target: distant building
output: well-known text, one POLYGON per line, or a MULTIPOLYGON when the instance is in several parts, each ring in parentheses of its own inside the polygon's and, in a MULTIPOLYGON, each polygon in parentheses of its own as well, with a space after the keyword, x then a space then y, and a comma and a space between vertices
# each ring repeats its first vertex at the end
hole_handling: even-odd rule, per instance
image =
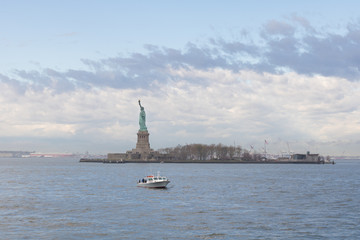
POLYGON ((30 156, 31 152, 23 151, 0 151, 0 157, 5 158, 17 158, 30 156))
POLYGON ((318 154, 310 154, 309 150, 306 154, 294 154, 289 157, 291 158, 284 158, 284 157, 276 159, 279 161, 290 162, 302 162, 307 163, 305 162, 314 163, 324 163, 324 157, 323 157, 318 154))
POLYGON ((72 157, 75 155, 71 153, 30 153, 29 157, 44 157, 48 158, 63 157, 72 157))

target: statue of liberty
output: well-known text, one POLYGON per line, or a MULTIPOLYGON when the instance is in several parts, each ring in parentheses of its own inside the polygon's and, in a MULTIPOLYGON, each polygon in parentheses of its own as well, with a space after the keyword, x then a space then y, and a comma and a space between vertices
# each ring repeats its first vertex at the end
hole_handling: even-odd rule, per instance
POLYGON ((139 122, 140 127, 139 131, 147 131, 146 122, 146 115, 144 109, 143 105, 142 107, 139 99, 138 102, 140 107, 139 122))

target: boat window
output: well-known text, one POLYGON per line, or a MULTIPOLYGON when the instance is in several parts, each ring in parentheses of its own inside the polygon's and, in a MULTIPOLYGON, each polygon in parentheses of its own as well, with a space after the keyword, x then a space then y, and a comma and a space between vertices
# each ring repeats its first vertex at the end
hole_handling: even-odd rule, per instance
POLYGON ((154 178, 154 180, 158 180, 158 178, 154 178))
POLYGON ((154 179, 150 178, 147 180, 151 181, 154 179))

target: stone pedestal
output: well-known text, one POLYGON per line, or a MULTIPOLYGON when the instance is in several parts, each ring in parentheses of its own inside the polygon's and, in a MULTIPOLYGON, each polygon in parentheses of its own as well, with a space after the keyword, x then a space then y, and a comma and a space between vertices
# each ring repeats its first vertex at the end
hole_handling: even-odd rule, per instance
POLYGON ((136 149, 133 149, 133 152, 136 152, 142 154, 148 154, 152 151, 150 147, 149 139, 149 135, 148 131, 138 131, 137 136, 138 136, 137 140, 136 149))
POLYGON ((139 130, 137 134, 138 138, 137 139, 136 148, 128 151, 125 153, 108 153, 108 156, 106 162, 108 162, 115 163, 113 162, 119 163, 128 161, 129 162, 138 162, 145 161, 143 162, 161 161, 173 158, 169 155, 161 154, 158 152, 150 148, 149 138, 149 134, 147 130, 145 131, 141 131, 139 130))

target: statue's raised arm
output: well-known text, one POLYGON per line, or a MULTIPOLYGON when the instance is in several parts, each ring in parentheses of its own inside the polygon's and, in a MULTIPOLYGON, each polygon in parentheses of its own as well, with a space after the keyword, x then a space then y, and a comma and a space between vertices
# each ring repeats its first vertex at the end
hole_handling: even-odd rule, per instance
POLYGON ((142 107, 141 104, 140 100, 138 100, 138 101, 140 108, 139 120, 139 124, 140 128, 139 131, 147 131, 146 122, 146 115, 144 109, 143 105, 142 107))

